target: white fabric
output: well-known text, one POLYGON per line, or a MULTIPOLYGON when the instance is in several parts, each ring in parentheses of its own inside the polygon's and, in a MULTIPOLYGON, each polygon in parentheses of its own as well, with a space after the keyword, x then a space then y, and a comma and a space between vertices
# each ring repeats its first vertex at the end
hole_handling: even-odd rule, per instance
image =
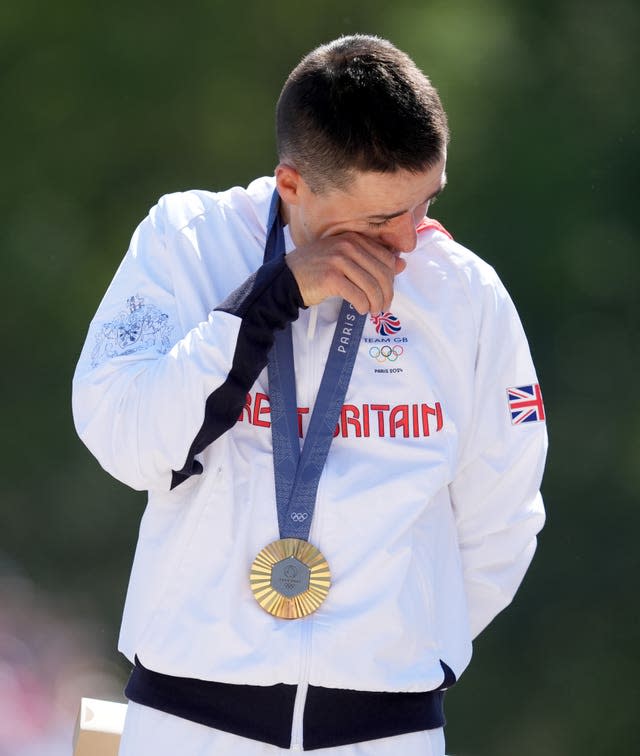
MULTIPOLYGON (((119 756, 176 756, 186 754, 190 756, 278 756, 282 754, 299 752, 303 749, 282 749, 275 746, 244 738, 187 721, 159 711, 133 703, 129 703, 119 752, 119 756)), ((318 756, 444 756, 444 735, 441 729, 414 733, 357 744, 311 751, 318 756)))
MULTIPOLYGON (((293 623, 272 618, 256 604, 247 576, 256 553, 278 537, 265 369, 251 390, 239 422, 198 456, 205 472, 170 491, 171 470, 180 469, 203 420, 205 400, 227 377, 241 323, 237 317, 212 310, 261 265, 273 179, 260 179, 247 188, 222 193, 192 192, 164 197, 137 230, 128 253, 95 316, 74 379, 74 415, 79 434, 107 470, 126 484, 151 491, 140 531, 120 638, 120 648, 132 661, 136 652, 147 668, 173 675, 240 684, 300 684, 375 691, 425 691, 443 684, 442 659, 459 677, 471 658, 471 640, 511 601, 532 557, 544 516, 539 490, 546 448, 544 422, 512 426, 505 389, 537 382, 527 343, 513 303, 491 267, 437 230, 424 231, 397 282, 391 310, 401 328, 385 336, 368 318, 340 423, 320 483, 310 540, 324 552, 334 579, 328 599, 313 616, 293 623), (390 360, 375 349, 398 347, 390 360)), ((303 432, 307 428, 340 304, 328 299, 312 313, 305 309, 293 326, 298 405, 303 432)))

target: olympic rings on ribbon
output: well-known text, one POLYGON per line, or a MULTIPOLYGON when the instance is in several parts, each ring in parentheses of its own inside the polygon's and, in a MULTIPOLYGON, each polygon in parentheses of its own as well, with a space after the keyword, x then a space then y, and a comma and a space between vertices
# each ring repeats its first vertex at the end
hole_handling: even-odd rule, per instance
POLYGON ((388 345, 385 345, 381 347, 371 347, 369 350, 369 355, 381 363, 387 361, 394 362, 404 353, 404 348, 399 345, 395 345, 392 347, 388 345))
POLYGON ((296 522, 304 522, 308 517, 308 513, 304 512, 293 512, 290 516, 293 521, 296 522))

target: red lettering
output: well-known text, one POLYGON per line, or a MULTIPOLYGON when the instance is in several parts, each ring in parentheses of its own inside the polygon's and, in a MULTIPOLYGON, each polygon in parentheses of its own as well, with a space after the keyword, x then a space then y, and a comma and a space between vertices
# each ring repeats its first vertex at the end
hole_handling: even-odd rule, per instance
POLYGON ((436 408, 437 424, 436 431, 440 431, 443 427, 443 414, 440 402, 436 402, 436 408))
POLYGON ((429 416, 433 416, 437 415, 436 409, 431 407, 426 403, 421 405, 422 414, 423 434, 425 436, 430 436, 429 416))
POLYGON ((357 407, 353 405, 348 405, 346 404, 342 406, 341 413, 341 419, 342 437, 348 437, 348 426, 351 425, 355 428, 355 437, 361 437, 362 433, 359 418, 360 413, 357 407))
MULTIPOLYGON (((388 434, 391 437, 417 438, 421 436, 428 437, 434 432, 440 432, 444 426, 444 413, 440 402, 435 402, 433 407, 427 403, 417 404, 400 404, 392 407, 388 404, 364 404, 360 407, 352 404, 343 404, 340 416, 332 437, 371 437, 371 413, 377 414, 377 429, 379 438, 388 434), (388 430, 385 426, 385 413, 389 413, 388 418, 388 430)), ((253 400, 251 395, 247 394, 238 421, 246 421, 254 425, 267 428, 271 427, 270 416, 271 410, 268 395, 257 391, 253 400)), ((309 407, 297 407, 297 422, 299 438, 304 438, 304 417, 310 413, 309 407)))
POLYGON ((404 404, 405 405, 398 405, 392 409, 389 420, 390 432, 391 437, 396 437, 396 428, 402 428, 403 433, 402 434, 404 438, 409 438, 409 414, 408 405, 404 404), (399 415, 401 419, 397 419, 399 415))
POLYGON ((253 424, 257 426, 266 427, 270 427, 270 421, 261 419, 261 414, 270 414, 269 400, 267 395, 257 391, 255 398, 253 416, 253 424))
POLYGON ((302 415, 305 415, 309 413, 309 408, 302 408, 298 407, 297 410, 298 430, 300 438, 303 438, 303 432, 302 415))
POLYGON ((375 404, 370 405, 371 410, 378 413, 378 432, 380 437, 384 437, 384 411, 389 411, 389 405, 387 404, 381 405, 375 404))
POLYGON ((419 408, 417 404, 412 405, 412 418, 413 422, 412 424, 413 432, 412 434, 414 438, 420 437, 419 418, 419 408))
POLYGON ((245 410, 247 413, 247 421, 251 424, 251 405, 252 399, 250 394, 246 394, 245 403, 243 408, 237 421, 243 421, 243 417, 245 410))

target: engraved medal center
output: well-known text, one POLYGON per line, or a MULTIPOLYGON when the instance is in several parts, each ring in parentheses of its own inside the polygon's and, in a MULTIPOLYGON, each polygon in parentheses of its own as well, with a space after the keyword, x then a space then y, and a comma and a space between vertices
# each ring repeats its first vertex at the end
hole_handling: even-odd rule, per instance
POLYGON ((295 557, 291 556, 274 564, 271 569, 271 578, 270 583, 272 588, 287 598, 291 598, 303 593, 309 589, 310 581, 310 571, 309 567, 295 557))

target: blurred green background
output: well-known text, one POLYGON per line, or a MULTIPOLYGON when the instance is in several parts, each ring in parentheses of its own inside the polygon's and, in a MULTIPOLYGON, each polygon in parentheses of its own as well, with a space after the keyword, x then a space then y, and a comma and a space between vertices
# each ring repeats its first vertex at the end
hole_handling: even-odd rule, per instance
MULTIPOLYGON (((545 395, 552 449, 543 488, 549 516, 534 564, 513 606, 478 639, 472 665, 448 696, 448 753, 460 756, 578 756, 638 754, 638 574, 640 407, 633 389, 639 369, 638 150, 639 9, 634 0, 445 2, 325 0, 321 2, 122 1, 50 3, 22 0, 0 8, 1 244, 4 305, 0 538, 2 574, 21 575, 55 613, 63 606, 67 622, 91 620, 91 637, 111 674, 123 681, 128 669, 115 650, 118 624, 144 498, 109 478, 75 437, 70 410, 70 380, 90 320, 136 226, 161 194, 188 188, 223 189, 274 170, 273 107, 286 74, 307 50, 340 34, 358 31, 386 36, 412 56, 439 88, 452 128, 447 190, 432 211, 460 241, 494 264, 512 294, 527 330, 545 395)), ((0 606, 6 622, 12 607, 0 606)))

